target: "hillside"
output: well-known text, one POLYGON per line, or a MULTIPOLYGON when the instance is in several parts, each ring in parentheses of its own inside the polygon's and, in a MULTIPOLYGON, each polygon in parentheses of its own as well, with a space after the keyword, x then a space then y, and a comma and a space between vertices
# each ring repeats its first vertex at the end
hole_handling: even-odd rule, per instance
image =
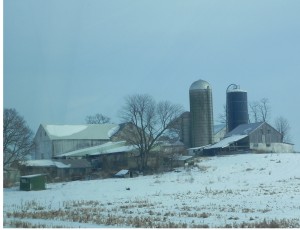
POLYGON ((65 183, 47 184, 47 190, 27 192, 19 191, 19 188, 4 189, 4 227, 86 227, 90 228, 98 227, 232 227, 258 226, 258 224, 267 223, 282 227, 300 227, 300 154, 246 154, 217 157, 198 158, 198 162, 192 167, 187 169, 179 168, 173 172, 163 174, 126 179, 108 179, 102 180, 80 181, 65 183))

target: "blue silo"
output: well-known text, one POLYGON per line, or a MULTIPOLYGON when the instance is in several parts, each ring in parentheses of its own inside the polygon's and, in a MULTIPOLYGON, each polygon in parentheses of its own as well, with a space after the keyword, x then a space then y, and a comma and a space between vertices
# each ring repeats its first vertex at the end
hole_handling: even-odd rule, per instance
POLYGON ((246 91, 242 90, 241 90, 239 86, 234 84, 232 84, 228 86, 226 93, 226 102, 227 132, 229 132, 238 126, 242 124, 248 124, 249 120, 248 110, 247 93, 246 91))

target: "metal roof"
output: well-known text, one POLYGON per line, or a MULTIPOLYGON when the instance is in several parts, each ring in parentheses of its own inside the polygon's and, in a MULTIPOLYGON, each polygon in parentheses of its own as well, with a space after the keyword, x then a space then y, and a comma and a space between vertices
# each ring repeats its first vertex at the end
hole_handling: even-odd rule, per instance
POLYGON ((87 148, 82 149, 73 151, 55 156, 56 157, 80 157, 89 155, 91 156, 116 153, 124 152, 128 152, 136 149, 137 148, 131 145, 126 145, 126 141, 121 141, 119 142, 108 142, 104 144, 87 148))
POLYGON ((206 149, 222 148, 226 148, 227 147, 231 144, 244 138, 248 136, 249 135, 236 135, 232 136, 225 138, 219 142, 215 144, 205 148, 206 149))
POLYGON ((200 79, 201 80, 196 81, 191 85, 189 90, 191 91, 194 90, 201 90, 211 88, 209 83, 205 81, 200 79))
POLYGON ((42 126, 47 134, 51 140, 82 140, 86 139, 99 140, 109 140, 112 135, 116 133, 119 129, 119 125, 115 124, 87 124, 83 125, 42 125, 42 126))
POLYGON ((260 122, 256 123, 244 124, 240 125, 231 131, 228 134, 227 133, 225 137, 227 137, 235 135, 248 135, 250 134, 262 125, 265 122, 260 122))

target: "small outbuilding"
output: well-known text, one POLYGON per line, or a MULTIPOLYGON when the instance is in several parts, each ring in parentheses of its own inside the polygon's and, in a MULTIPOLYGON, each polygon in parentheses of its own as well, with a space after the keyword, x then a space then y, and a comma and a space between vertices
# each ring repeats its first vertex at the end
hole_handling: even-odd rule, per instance
POLYGON ((46 175, 44 174, 37 174, 33 175, 29 175, 20 177, 20 190, 24 191, 41 190, 45 190, 46 188, 46 175))
POLYGON ((182 155, 174 157, 174 162, 173 166, 176 167, 182 167, 189 163, 193 158, 193 156, 183 156, 182 155))
POLYGON ((117 173, 113 176, 115 177, 118 178, 130 178, 134 177, 134 173, 132 171, 123 169, 121 170, 117 173))

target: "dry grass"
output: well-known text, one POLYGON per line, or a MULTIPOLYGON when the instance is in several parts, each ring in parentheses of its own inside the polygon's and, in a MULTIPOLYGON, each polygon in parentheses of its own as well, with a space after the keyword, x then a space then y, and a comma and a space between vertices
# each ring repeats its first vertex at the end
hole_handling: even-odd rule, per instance
MULTIPOLYGON (((66 226, 50 226, 43 224, 32 224, 25 219, 49 220, 66 221, 76 223, 82 223, 120 227, 125 226, 139 228, 202 228, 215 227, 203 223, 203 219, 208 219, 212 217, 212 213, 202 211, 204 207, 193 207, 183 202, 175 207, 174 211, 165 210, 162 208, 158 211, 154 209, 154 206, 162 207, 162 203, 153 203, 146 199, 134 199, 119 203, 109 204, 91 200, 67 201, 62 203, 61 207, 57 209, 48 209, 48 205, 42 204, 35 201, 25 202, 20 206, 15 206, 15 210, 4 214, 5 220, 5 226, 20 228, 44 228, 48 227, 55 228, 62 228, 66 226), (179 220, 183 218, 191 221, 185 222, 176 221, 177 218, 179 220)), ((260 222, 254 222, 254 218, 250 216, 249 222, 227 224, 223 227, 227 228, 231 227, 238 228, 281 228, 300 227, 300 223, 299 219, 295 220, 264 220, 260 222)), ((269 209, 256 210, 247 208, 242 208, 234 206, 227 206, 226 208, 216 207, 221 212, 233 213, 227 220, 234 221, 240 220, 234 213, 241 212, 247 214, 258 212, 264 213, 269 212, 269 209)), ((231 191, 223 191, 223 193, 231 193, 231 191)))

